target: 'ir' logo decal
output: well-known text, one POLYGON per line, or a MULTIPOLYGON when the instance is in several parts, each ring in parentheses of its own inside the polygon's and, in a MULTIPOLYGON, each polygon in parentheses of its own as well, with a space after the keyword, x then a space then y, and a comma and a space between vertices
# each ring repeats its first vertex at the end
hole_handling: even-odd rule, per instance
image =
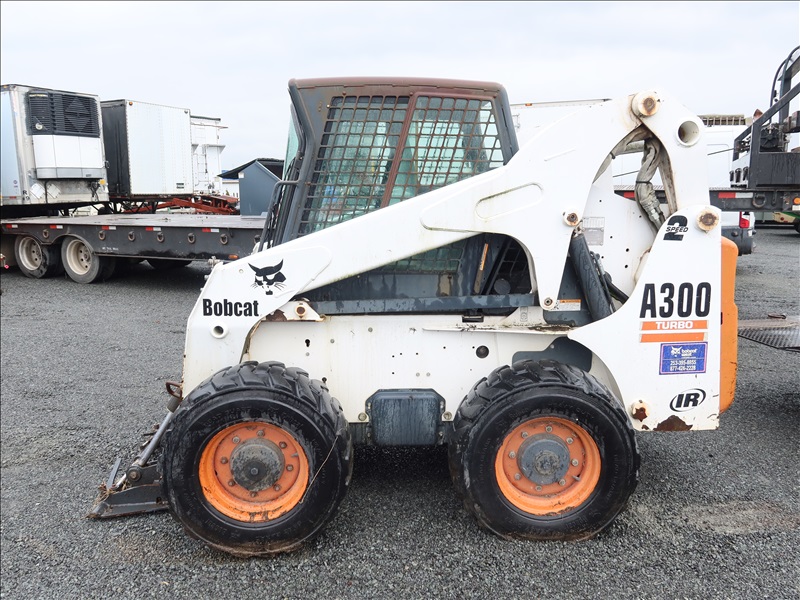
POLYGON ((670 405, 671 409, 676 412, 684 412, 697 407, 706 399, 706 392, 701 389, 691 389, 679 394, 672 399, 670 405))

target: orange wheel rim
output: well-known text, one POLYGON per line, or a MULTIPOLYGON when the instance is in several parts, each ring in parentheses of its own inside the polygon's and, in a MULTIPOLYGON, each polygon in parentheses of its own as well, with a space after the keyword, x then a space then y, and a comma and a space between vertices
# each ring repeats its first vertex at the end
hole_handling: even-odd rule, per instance
POLYGON ((305 453, 295 438, 284 429, 265 422, 245 422, 230 426, 217 433, 203 449, 199 464, 199 480, 205 498, 213 507, 226 516, 244 522, 262 522, 275 519, 291 510, 300 503, 308 485, 309 475, 309 464, 305 453))
POLYGON ((577 424, 565 419, 550 417, 539 417, 525 422, 515 428, 505 437, 496 456, 495 465, 496 480, 504 497, 516 507, 528 513, 541 516, 559 514, 575 509, 587 500, 595 489, 600 478, 601 464, 600 452, 596 443, 587 431, 577 424))

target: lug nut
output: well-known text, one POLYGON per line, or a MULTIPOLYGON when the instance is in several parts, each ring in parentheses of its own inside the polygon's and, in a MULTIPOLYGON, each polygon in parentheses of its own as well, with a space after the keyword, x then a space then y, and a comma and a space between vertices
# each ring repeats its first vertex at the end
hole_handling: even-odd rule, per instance
POLYGON ((562 480, 559 480, 559 485, 564 486, 566 485, 566 481, 564 479, 560 479, 562 480))
POLYGON ((232 441, 234 444, 238 444, 240 442, 240 438, 238 436, 234 436, 236 437, 233 437, 232 441))
POLYGON ((573 459, 571 462, 572 466, 578 466, 579 462, 577 459, 573 459))
POLYGON ((514 476, 515 481, 516 480, 520 480, 521 478, 521 477, 520 473, 516 473, 514 476))
POLYGON ((524 430, 521 434, 522 439, 523 438, 527 438, 529 434, 525 431, 524 430))
POLYGON ((535 489, 537 490, 535 491, 541 492, 543 488, 542 487, 542 486, 537 485, 535 489))
POLYGON ((574 439, 572 437, 569 437, 565 439, 568 444, 572 444, 574 441, 574 439))
POLYGON ((552 432, 552 427, 548 425, 548 426, 545 427, 546 432, 552 432))
POLYGON ((222 457, 220 460, 221 465, 222 464, 226 464, 228 463, 228 459, 226 457, 222 457))
POLYGON ((228 485, 232 487, 235 485, 235 481, 233 480, 229 480, 228 485))
POLYGON ((260 437, 264 437, 265 434, 263 430, 259 430, 257 433, 257 436, 260 437))
POLYGON ((272 488, 276 491, 276 492, 281 490, 281 486, 277 484, 272 488))
POLYGON ((293 469, 293 465, 287 465, 286 468, 287 471, 292 471, 293 469))
POLYGON ((512 450, 509 454, 509 458, 514 459, 516 457, 516 453, 513 451, 512 450))
POLYGON ((257 497, 257 492, 252 492, 251 491, 250 496, 253 498, 257 497))
POLYGON ((279 443, 279 445, 281 449, 285 449, 287 446, 287 444, 283 441, 279 443))

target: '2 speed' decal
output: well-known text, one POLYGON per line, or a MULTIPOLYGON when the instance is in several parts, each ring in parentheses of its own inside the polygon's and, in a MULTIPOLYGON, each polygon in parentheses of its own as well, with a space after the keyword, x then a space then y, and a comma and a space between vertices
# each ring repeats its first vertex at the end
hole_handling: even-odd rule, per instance
POLYGON ((681 215, 673 215, 668 222, 664 237, 664 241, 682 241, 684 234, 688 232, 688 221, 686 217, 681 215))

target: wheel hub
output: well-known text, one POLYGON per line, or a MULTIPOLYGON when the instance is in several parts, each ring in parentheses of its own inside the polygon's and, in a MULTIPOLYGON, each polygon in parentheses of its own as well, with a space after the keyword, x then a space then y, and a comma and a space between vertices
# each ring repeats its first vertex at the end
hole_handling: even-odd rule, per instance
POLYGON ((556 436, 545 433, 541 433, 528 438, 520 447, 517 462, 521 473, 528 479, 539 485, 547 485, 558 482, 566 475, 570 465, 570 453, 564 442, 556 436))
POLYGON ((599 481, 601 466, 600 452, 597 445, 590 434, 578 424, 558 416, 541 416, 525 421, 511 430, 502 441, 495 460, 495 472, 497 485, 505 498, 516 507, 530 514, 539 515, 561 514, 573 509, 589 498, 599 481))
POLYGON ((206 500, 217 510, 229 517, 245 522, 261 522, 275 519, 296 507, 301 501, 309 483, 309 462, 301 445, 291 432, 273 424, 261 421, 248 421, 230 425, 220 431, 209 440, 202 452, 198 472, 201 487, 206 500))
POLYGON ((231 469, 234 481, 239 485, 252 492, 258 492, 272 487, 281 476, 284 470, 285 462, 282 453, 276 444, 266 439, 252 439, 236 447, 230 458, 231 469))

